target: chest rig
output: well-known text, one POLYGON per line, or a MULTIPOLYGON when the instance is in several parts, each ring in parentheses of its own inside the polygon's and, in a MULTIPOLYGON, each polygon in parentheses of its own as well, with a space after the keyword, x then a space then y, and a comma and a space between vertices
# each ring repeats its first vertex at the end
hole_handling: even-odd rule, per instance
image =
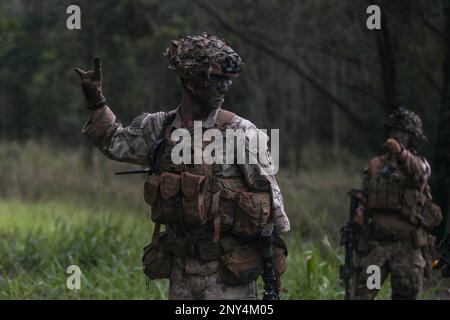
POLYGON ((369 180, 367 183, 368 200, 367 209, 376 211, 397 212, 402 209, 405 191, 408 186, 407 178, 399 168, 396 160, 384 156, 372 160, 369 167, 369 180))
MULTIPOLYGON (((171 141, 171 126, 167 122, 162 130, 161 143, 152 155, 152 163, 154 170, 154 174, 148 176, 144 188, 145 201, 151 206, 151 217, 155 224, 155 232, 159 233, 160 224, 164 224, 177 239, 172 246, 174 254, 186 254, 186 252, 199 256, 202 261, 215 260, 218 256, 218 248, 221 235, 229 233, 249 239, 257 237, 261 229, 267 222, 270 212, 270 194, 266 192, 252 192, 247 186, 242 176, 226 177, 221 175, 221 165, 208 164, 203 161, 199 164, 174 164, 171 156, 176 143, 171 141)), ((220 108, 213 128, 221 130, 231 121, 235 114, 220 108)), ((202 151, 211 142, 202 140, 202 151)))
POLYGON ((427 183, 425 180, 419 182, 408 176, 401 170, 400 165, 396 159, 385 155, 372 160, 368 169, 369 179, 366 183, 367 197, 367 201, 366 208, 372 220, 372 226, 382 238, 389 238, 385 233, 388 231, 395 234, 394 238, 403 239, 411 238, 411 232, 420 226, 429 231, 433 229, 436 225, 440 223, 441 217, 440 209, 433 203, 431 198, 426 191, 427 183))

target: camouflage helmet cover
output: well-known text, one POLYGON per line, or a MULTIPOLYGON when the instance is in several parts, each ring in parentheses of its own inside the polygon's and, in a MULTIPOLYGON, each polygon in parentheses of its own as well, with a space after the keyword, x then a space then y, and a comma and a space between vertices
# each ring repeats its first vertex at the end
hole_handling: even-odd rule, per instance
POLYGON ((192 36, 179 36, 177 40, 172 40, 169 46, 163 54, 169 59, 169 68, 173 71, 181 78, 191 78, 203 74, 209 75, 214 74, 232 77, 238 77, 243 68, 244 63, 238 54, 226 43, 215 36, 211 36, 206 33, 200 35, 192 36))
POLYGON ((385 124, 385 127, 390 128, 395 128, 407 131, 411 133, 417 140, 417 142, 422 142, 426 140, 426 137, 423 132, 422 126, 422 122, 420 118, 417 114, 403 106, 395 109, 393 113, 389 116, 389 122, 385 124))

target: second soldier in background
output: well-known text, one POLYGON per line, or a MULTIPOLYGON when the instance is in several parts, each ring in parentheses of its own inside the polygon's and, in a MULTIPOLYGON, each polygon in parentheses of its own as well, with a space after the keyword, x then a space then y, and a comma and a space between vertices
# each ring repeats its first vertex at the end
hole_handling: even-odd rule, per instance
POLYGON ((440 222, 442 218, 440 210, 432 201, 431 191, 428 183, 431 175, 431 169, 426 159, 419 155, 419 147, 426 139, 423 133, 421 120, 418 115, 402 106, 394 111, 386 125, 388 138, 385 144, 386 153, 371 159, 368 168, 364 171, 362 192, 355 219, 359 230, 358 245, 356 251, 355 273, 352 284, 350 299, 374 299, 379 290, 368 287, 367 283, 369 266, 376 266, 380 267, 381 285, 391 274, 392 299, 416 299, 422 288, 424 278, 430 273, 431 267, 430 249, 435 239, 429 234, 440 222))

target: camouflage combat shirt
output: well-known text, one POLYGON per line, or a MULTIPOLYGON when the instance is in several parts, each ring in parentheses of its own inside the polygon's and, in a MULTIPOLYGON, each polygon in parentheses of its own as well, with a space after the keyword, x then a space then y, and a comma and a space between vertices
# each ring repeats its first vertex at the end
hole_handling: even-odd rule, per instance
MULTIPOLYGON (((168 112, 144 113, 133 120, 129 126, 125 127, 116 121, 116 117, 109 107, 105 106, 99 110, 91 111, 88 121, 84 124, 82 131, 108 158, 119 161, 142 165, 149 165, 148 154, 150 146, 160 137, 164 121, 168 116, 168 112)), ((281 192, 274 175, 261 175, 262 169, 261 164, 221 164, 219 173, 215 169, 213 173, 227 177, 239 176, 243 177, 247 185, 256 191, 267 191, 271 192, 272 206, 271 216, 275 223, 279 233, 284 233, 290 230, 290 223, 285 211, 281 192)), ((236 115, 222 129, 257 129, 253 123, 241 117, 236 115)), ((208 129, 214 126, 219 108, 209 113, 202 123, 203 128, 208 129)), ((179 109, 177 107, 175 118, 171 125, 176 128, 182 127, 179 109)), ((246 147, 246 152, 255 152, 250 148, 246 147)), ((267 153, 268 161, 272 161, 269 153, 267 153)))

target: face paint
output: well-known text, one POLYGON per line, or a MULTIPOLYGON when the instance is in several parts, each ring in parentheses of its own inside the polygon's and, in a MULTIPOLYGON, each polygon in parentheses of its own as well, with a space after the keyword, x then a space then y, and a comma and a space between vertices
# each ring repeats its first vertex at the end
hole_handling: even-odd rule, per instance
POLYGON ((194 90, 194 94, 199 101, 206 107, 215 109, 220 108, 224 100, 224 98, 228 90, 232 83, 231 79, 227 77, 215 75, 211 75, 209 79, 203 77, 195 81, 194 90))
POLYGON ((407 131, 393 128, 389 130, 389 137, 394 139, 405 146, 408 146, 410 139, 411 134, 407 131))

